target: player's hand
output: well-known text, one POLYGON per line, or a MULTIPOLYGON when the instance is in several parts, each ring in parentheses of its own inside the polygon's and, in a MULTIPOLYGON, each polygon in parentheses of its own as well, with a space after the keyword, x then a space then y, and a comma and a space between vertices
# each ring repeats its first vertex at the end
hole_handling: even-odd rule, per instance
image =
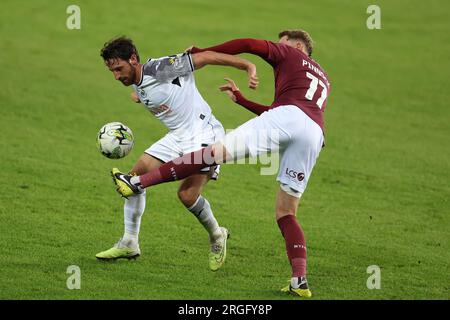
POLYGON ((238 88, 233 80, 229 78, 225 78, 225 79, 227 82, 228 83, 219 87, 219 90, 226 93, 235 103, 237 100, 236 96, 233 93, 233 91, 239 91, 239 88, 238 88))
POLYGON ((140 103, 140 100, 136 92, 134 90, 131 94, 131 99, 136 103, 140 103))
POLYGON ((258 76, 257 78, 256 66, 252 63, 250 63, 247 68, 248 80, 248 84, 249 88, 254 89, 256 89, 259 83, 258 76))

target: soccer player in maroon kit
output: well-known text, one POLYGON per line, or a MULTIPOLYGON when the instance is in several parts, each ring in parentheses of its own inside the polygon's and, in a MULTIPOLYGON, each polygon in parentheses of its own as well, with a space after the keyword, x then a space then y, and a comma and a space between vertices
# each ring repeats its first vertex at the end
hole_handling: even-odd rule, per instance
POLYGON ((326 74, 317 62, 311 59, 312 47, 312 40, 308 33, 302 30, 293 30, 280 32, 278 43, 264 40, 250 39, 235 39, 222 44, 204 49, 193 47, 190 52, 212 51, 230 54, 252 53, 259 56, 274 68, 275 84, 275 99, 269 107, 252 102, 244 98, 232 81, 221 87, 221 91, 226 91, 236 102, 258 115, 225 136, 223 140, 213 145, 166 163, 157 169, 141 176, 132 176, 120 173, 112 174, 118 190, 124 197, 137 193, 140 189, 165 182, 180 180, 199 172, 202 168, 216 164, 220 164, 247 156, 255 156, 272 151, 280 153, 281 162, 277 181, 281 182, 276 201, 276 217, 278 225, 285 240, 288 258, 292 268, 291 284, 281 290, 304 297, 312 297, 306 278, 306 243, 303 231, 296 218, 299 199, 304 191, 318 156, 324 144, 323 127, 324 129, 323 113, 326 107, 330 85, 326 74), (277 132, 277 139, 273 139, 273 132, 277 132))

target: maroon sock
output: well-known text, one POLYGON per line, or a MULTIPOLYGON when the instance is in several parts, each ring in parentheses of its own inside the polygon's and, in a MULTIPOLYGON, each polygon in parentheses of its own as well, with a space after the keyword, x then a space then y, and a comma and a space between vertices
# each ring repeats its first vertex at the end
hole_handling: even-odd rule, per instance
POLYGON ((168 162, 158 168, 140 176, 141 187, 146 187, 170 181, 180 180, 197 173, 202 169, 206 167, 216 165, 213 154, 212 145, 194 152, 183 155, 183 156, 168 162))
POLYGON ((306 243, 302 229, 294 215, 287 215, 277 220, 278 225, 285 240, 287 253, 292 269, 292 277, 301 277, 306 276, 306 258, 307 254, 306 249, 306 243))

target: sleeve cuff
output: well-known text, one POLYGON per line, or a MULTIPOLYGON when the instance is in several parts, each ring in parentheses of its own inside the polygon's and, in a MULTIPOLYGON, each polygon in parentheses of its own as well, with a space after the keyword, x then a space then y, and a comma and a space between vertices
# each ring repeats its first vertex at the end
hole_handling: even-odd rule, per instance
POLYGON ((239 90, 236 90, 231 92, 235 95, 236 99, 236 103, 241 104, 244 99, 245 101, 245 99, 239 90))
POLYGON ((199 48, 194 46, 190 51, 190 53, 196 53, 204 51, 203 50, 199 48))
POLYGON ((195 70, 194 65, 191 54, 189 51, 187 54, 188 58, 188 59, 190 66, 192 72, 195 70))

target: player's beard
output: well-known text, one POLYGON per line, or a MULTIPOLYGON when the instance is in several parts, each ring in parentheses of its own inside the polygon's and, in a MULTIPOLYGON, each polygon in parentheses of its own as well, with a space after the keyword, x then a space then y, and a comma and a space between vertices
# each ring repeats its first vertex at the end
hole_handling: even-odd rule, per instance
POLYGON ((125 77, 118 79, 124 84, 122 85, 128 86, 132 85, 134 83, 136 76, 136 72, 134 68, 130 65, 131 68, 129 74, 125 77))
POLYGON ((121 81, 123 85, 128 86, 132 85, 131 84, 130 80, 128 79, 130 78, 123 78, 119 80, 121 81))

